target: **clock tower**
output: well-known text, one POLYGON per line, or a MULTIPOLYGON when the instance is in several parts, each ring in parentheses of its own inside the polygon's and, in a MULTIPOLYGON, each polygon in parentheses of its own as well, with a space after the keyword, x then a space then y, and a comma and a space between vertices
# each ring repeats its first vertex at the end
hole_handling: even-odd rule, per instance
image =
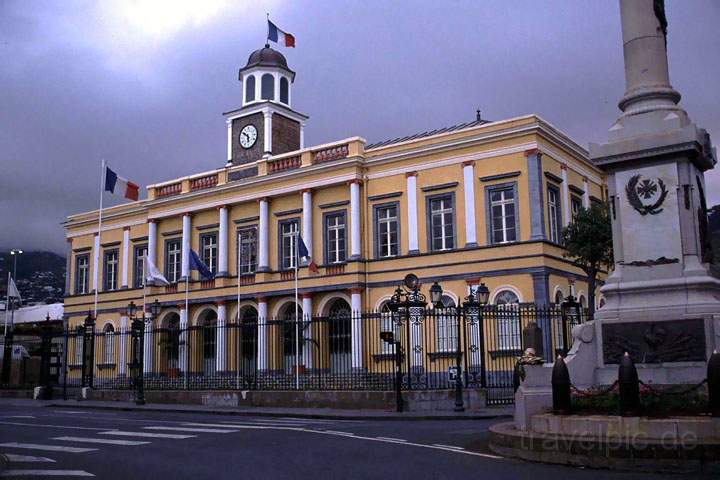
POLYGON ((227 166, 246 164, 255 162, 266 155, 276 155, 304 148, 303 135, 304 126, 308 117, 292 109, 292 86, 296 73, 290 70, 283 55, 266 44, 263 48, 252 52, 246 65, 239 70, 239 79, 242 83, 242 104, 241 108, 225 113, 227 128, 227 166))

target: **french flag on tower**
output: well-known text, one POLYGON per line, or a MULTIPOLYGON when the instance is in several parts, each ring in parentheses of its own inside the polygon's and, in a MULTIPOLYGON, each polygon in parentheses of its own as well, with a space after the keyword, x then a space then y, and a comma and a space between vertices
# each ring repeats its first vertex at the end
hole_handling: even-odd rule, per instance
POLYGON ((268 40, 270 40, 286 47, 295 47, 295 38, 293 35, 283 31, 280 29, 268 19, 268 40))
POLYGON ((124 178, 119 176, 112 170, 106 166, 105 175, 105 183, 104 190, 116 194, 121 195, 125 198, 136 201, 139 199, 139 186, 136 184, 124 178))

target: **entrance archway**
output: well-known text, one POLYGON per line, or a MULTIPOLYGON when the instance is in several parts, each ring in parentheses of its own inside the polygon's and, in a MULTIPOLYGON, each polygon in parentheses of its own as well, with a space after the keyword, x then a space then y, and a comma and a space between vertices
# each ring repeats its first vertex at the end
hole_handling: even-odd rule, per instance
POLYGON ((213 309, 206 309, 198 315, 196 333, 199 337, 196 343, 200 348, 201 352, 201 369, 203 375, 212 375, 216 373, 216 367, 217 347, 216 343, 217 333, 217 312, 213 309))
POLYGON ((352 334, 351 329, 351 309, 346 300, 339 298, 331 303, 328 308, 328 335, 330 358, 330 365, 331 373, 346 373, 350 371, 351 365, 352 334))
POLYGON ((240 369, 243 376, 251 376, 255 374, 257 366, 258 317, 258 311, 252 306, 245 306, 239 311, 238 318, 240 337, 239 345, 240 351, 240 369))
POLYGON ((301 321, 303 317, 303 311, 301 307, 297 305, 297 319, 296 316, 296 304, 290 303, 282 309, 280 318, 282 321, 283 350, 284 366, 286 372, 291 373, 295 372, 295 366, 304 364, 302 357, 303 353, 303 326, 301 321), (298 330, 300 334, 299 341, 296 342, 298 330))

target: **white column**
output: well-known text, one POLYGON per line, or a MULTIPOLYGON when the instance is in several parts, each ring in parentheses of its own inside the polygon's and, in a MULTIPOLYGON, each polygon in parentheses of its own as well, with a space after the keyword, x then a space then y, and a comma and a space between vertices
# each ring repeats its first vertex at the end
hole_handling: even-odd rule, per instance
POLYGON ((351 310, 352 318, 351 329, 352 369, 362 369, 364 361, 363 360, 363 337, 362 320, 361 316, 362 312, 362 299, 361 295, 362 289, 358 288, 354 288, 350 290, 351 294, 351 310))
POLYGON ((226 328, 226 307, 225 302, 217 302, 216 345, 216 372, 225 372, 227 369, 226 328))
POLYGON ((126 370, 128 361, 127 348, 127 340, 130 333, 128 328, 129 322, 127 316, 120 316, 119 341, 119 349, 118 364, 117 366, 119 375, 122 376, 126 375, 126 370))
POLYGON ((411 172, 406 174, 406 183, 408 222, 408 254, 419 253, 418 240, 417 195, 417 172, 411 172))
MULTIPOLYGON (((314 364, 313 359, 313 345, 312 340, 313 336, 312 327, 312 323, 309 323, 309 326, 304 331, 304 335, 301 333, 307 341, 303 341, 303 350, 304 364, 307 369, 312 369, 314 364)), ((303 320, 306 322, 311 322, 312 318, 313 306, 312 295, 308 294, 303 294, 302 299, 303 320)))
POLYGON ((361 218, 360 195, 360 180, 355 179, 350 182, 350 196, 351 212, 350 216, 351 244, 351 253, 350 260, 356 260, 361 258, 361 218))
POLYGON ((269 225, 269 204, 268 199, 264 198, 259 200, 259 211, 258 234, 258 272, 266 271, 269 270, 269 237, 268 233, 269 225))
POLYGON ((304 149, 305 147, 305 134, 304 130, 306 123, 307 122, 301 122, 300 127, 300 149, 304 149))
POLYGON ((188 373, 187 352, 187 347, 189 339, 187 330, 188 326, 188 314, 183 303, 179 308, 179 314, 180 318, 179 325, 180 332, 179 339, 179 347, 178 356, 179 370, 184 373, 188 373))
POLYGON ((228 163, 232 163, 232 147, 233 143, 232 138, 232 121, 230 120, 226 120, 227 132, 227 161, 228 163))
POLYGON ((130 262, 129 260, 130 230, 128 226, 123 229, 122 254, 122 263, 121 284, 121 288, 128 288, 129 268, 130 262))
POLYGON ((258 370, 262 371, 266 371, 268 367, 268 306, 266 298, 262 297, 258 297, 258 320, 257 353, 258 354, 257 365, 258 370))
POLYGON ((562 187, 562 204, 563 222, 563 226, 567 226, 571 221, 570 195, 569 186, 567 167, 566 165, 561 165, 562 187))
POLYGON ((272 113, 269 109, 263 110, 264 120, 264 153, 272 153, 272 113))
POLYGON ((155 265, 157 265, 156 257, 157 249, 157 223, 153 220, 148 221, 148 257, 151 262, 155 265))
POLYGON ((464 181, 463 188, 464 192, 465 214, 465 223, 466 245, 468 247, 477 246, 476 222, 474 176, 474 162, 470 161, 463 163, 463 173, 464 181))
POLYGON ((145 322, 145 329, 143 347, 143 373, 149 373, 153 372, 153 337, 154 339, 153 331, 154 327, 152 322, 145 322))
POLYGON ((274 101, 276 102, 280 102, 280 77, 279 73, 275 72, 273 73, 274 79, 274 101))
POLYGON ((583 179, 583 192, 584 190, 583 199, 583 207, 586 208, 586 209, 590 207, 590 201, 588 179, 585 177, 583 179))
POLYGON ((181 262, 181 276, 183 280, 189 276, 189 263, 191 243, 191 217, 190 213, 183 214, 182 239, 181 262))
POLYGON ((218 261, 218 271, 216 276, 221 277, 227 276, 229 271, 228 266, 228 208, 222 205, 219 209, 219 216, 218 261))
POLYGON ((313 257, 313 221, 312 198, 312 190, 306 189, 302 191, 302 203, 303 207, 302 220, 302 237, 308 250, 310 256, 313 257))
POLYGON ((92 285, 93 287, 93 291, 99 291, 98 288, 99 262, 100 264, 100 235, 96 234, 94 237, 93 256, 93 264, 92 277, 93 281, 92 285))

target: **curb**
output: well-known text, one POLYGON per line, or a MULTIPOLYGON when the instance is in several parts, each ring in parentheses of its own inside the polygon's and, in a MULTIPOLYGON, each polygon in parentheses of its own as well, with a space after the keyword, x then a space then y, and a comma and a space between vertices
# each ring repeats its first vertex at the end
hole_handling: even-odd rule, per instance
POLYGON ((485 414, 454 416, 428 415, 404 416, 370 415, 341 415, 337 414, 289 412, 238 411, 226 410, 196 410, 177 408, 149 408, 126 406, 98 405, 89 405, 85 404, 77 405, 49 404, 44 407, 61 408, 77 408, 98 410, 166 413, 199 414, 238 416, 299 418, 314 419, 345 420, 401 421, 451 420, 449 421, 512 418, 511 414, 485 414))

